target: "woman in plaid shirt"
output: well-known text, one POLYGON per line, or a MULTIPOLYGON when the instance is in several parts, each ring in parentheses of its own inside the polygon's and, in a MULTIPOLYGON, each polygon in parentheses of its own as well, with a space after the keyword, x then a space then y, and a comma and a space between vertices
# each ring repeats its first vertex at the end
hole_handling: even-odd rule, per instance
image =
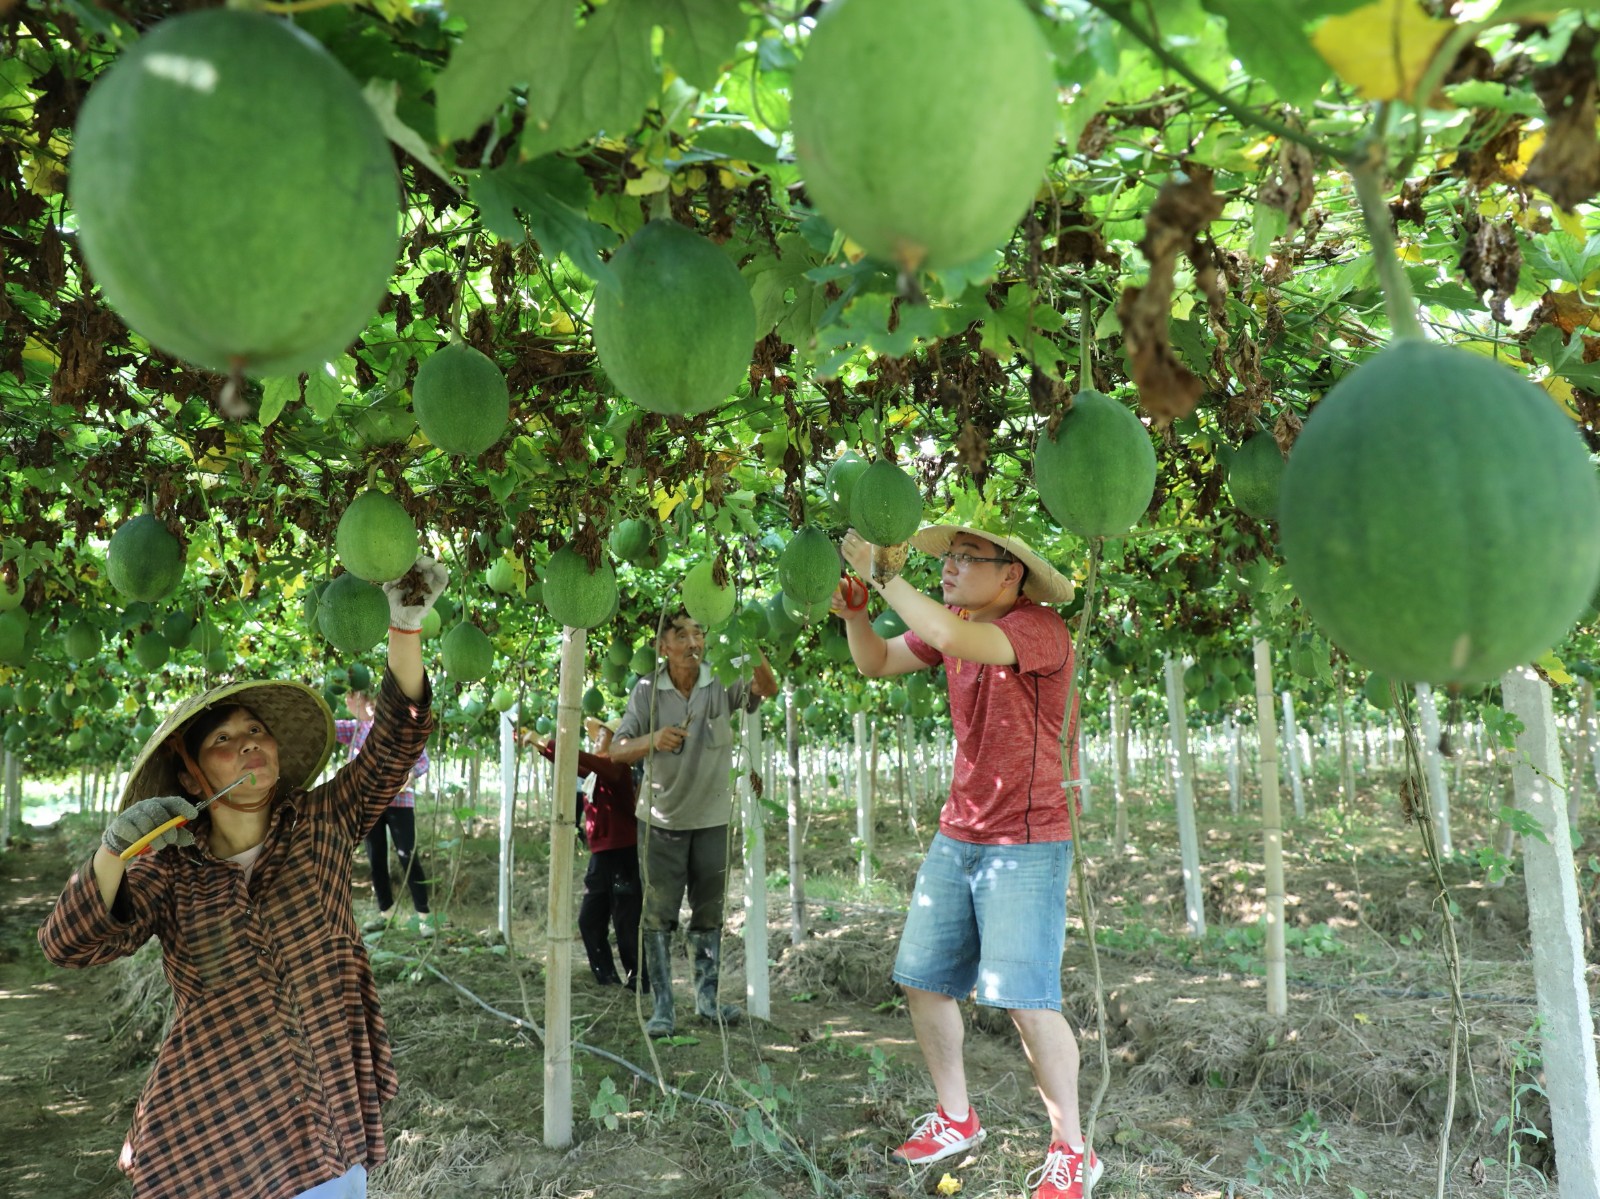
POLYGON ((424 672, 418 629, 447 579, 443 567, 422 557, 423 591, 411 605, 399 584, 385 584, 391 611, 388 663, 366 749, 327 782, 309 789, 335 745, 333 719, 318 693, 297 682, 228 683, 180 705, 142 749, 101 847, 73 876, 38 936, 48 958, 60 966, 87 967, 130 955, 154 935, 162 944, 163 966, 176 1000, 171 1027, 136 1106, 120 1161, 139 1199, 362 1199, 368 1170, 386 1157, 379 1107, 396 1093, 397 1083, 374 981, 351 908, 352 850, 405 783, 432 727, 431 692, 424 672), (139 839, 175 817, 187 820, 154 838, 146 855, 121 858, 139 839), (194 805, 240 779, 247 780, 200 812, 194 805))

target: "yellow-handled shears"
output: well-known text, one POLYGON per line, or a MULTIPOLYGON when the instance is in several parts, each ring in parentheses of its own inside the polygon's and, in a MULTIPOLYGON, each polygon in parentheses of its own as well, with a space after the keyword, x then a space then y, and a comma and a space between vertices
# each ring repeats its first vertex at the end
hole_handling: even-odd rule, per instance
MULTIPOLYGON (((151 843, 165 833, 188 822, 188 817, 176 816, 160 825, 131 844, 117 856, 124 862, 148 852, 151 843)), ((253 773, 246 773, 210 797, 195 805, 197 815, 202 810, 243 783, 255 781, 253 773)))

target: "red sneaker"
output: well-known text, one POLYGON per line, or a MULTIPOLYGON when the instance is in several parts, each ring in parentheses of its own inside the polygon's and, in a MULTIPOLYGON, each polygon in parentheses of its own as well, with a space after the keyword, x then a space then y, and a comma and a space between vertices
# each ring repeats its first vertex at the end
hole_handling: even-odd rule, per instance
POLYGON ((1093 1186, 1103 1174, 1103 1164, 1089 1148, 1073 1149, 1060 1142, 1054 1142, 1050 1146, 1043 1166, 1030 1173, 1024 1184, 1033 1188, 1033 1199, 1083 1199, 1085 1184, 1093 1186))
POLYGON ((974 1111, 970 1109, 964 1121, 957 1123, 945 1115, 942 1106, 920 1118, 906 1141, 890 1154, 891 1160, 914 1165, 930 1164, 963 1152, 980 1144, 987 1137, 974 1111))

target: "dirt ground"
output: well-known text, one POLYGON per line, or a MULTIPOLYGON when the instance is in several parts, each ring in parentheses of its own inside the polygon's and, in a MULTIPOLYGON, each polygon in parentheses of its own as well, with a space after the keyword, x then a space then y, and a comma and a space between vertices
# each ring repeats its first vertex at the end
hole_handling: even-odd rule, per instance
MULTIPOLYGON (((808 936, 790 944, 787 890, 769 892, 772 1017, 725 1031, 684 1018, 689 962, 676 958, 681 1037, 649 1045, 632 994, 595 985, 574 945, 574 1144, 561 1152, 543 1147, 546 837, 543 827, 521 828, 511 949, 495 938, 494 834, 425 821, 446 933, 426 942, 403 924, 369 941, 402 1086, 385 1115, 392 1156, 371 1179, 375 1197, 603 1197, 1020 1196, 1047 1143, 1047 1124, 1008 1018, 970 1005, 966 1050, 970 1089, 990 1136, 977 1153, 918 1172, 888 1163, 884 1152, 933 1101, 903 1006, 887 976, 920 848, 890 795, 880 817, 878 878, 868 890, 855 887, 849 812, 819 808, 809 820, 808 936)), ((1290 1008, 1285 1020, 1266 1015, 1260 920, 1264 907, 1259 833, 1229 813, 1224 784, 1205 779, 1199 804, 1208 934, 1188 937, 1172 812, 1149 796, 1131 795, 1132 848, 1112 857, 1107 809, 1086 816, 1085 861, 1097 909, 1099 986, 1075 899, 1064 972, 1065 1009, 1082 1041, 1085 1113, 1103 1084, 1093 1136, 1108 1169, 1095 1194, 1110 1196, 1302 1196, 1397 1199, 1434 1194, 1449 1088, 1451 1014, 1437 900, 1415 831, 1403 825, 1392 779, 1369 778, 1348 803, 1328 781, 1286 838, 1290 1008)), ((70 819, 0 858, 0 1196, 75 1199, 128 1194, 113 1163, 166 1014, 165 986, 152 953, 92 972, 58 972, 42 960, 33 936, 77 855, 92 846, 92 826, 70 819)), ((1446 866, 1461 950, 1467 1050, 1456 1079, 1445 1193, 1452 1196, 1559 1195, 1540 1076, 1522 878, 1490 886, 1472 855, 1491 840, 1502 780, 1485 769, 1459 789, 1452 816, 1461 853, 1446 866)), ((741 941, 726 940, 725 998, 744 992, 741 941)), ((770 869, 787 862, 782 826, 768 830, 770 869)), ((741 929, 741 894, 732 894, 730 930, 741 929)), ((1600 877, 1584 866, 1585 895, 1600 894, 1600 877)))

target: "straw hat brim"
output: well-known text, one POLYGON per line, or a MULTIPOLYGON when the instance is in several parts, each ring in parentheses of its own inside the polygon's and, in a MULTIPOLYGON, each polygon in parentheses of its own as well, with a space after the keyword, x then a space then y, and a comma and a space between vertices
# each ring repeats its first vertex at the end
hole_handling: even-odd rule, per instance
POLYGON ((301 683, 280 681, 240 681, 213 688, 180 704, 147 740, 130 770, 118 807, 118 811, 151 796, 184 794, 178 779, 181 761, 166 747, 168 739, 205 711, 218 705, 248 707, 267 727, 278 744, 280 782, 292 790, 308 787, 326 765, 337 739, 333 715, 320 694, 301 683))
POLYGON ((1028 577, 1023 589, 1025 596, 1039 603, 1061 605, 1070 603, 1075 595, 1075 586, 1072 581, 1040 556, 1024 542, 1017 537, 964 526, 934 525, 923 528, 910 539, 911 545, 921 551, 936 555, 946 553, 957 535, 966 534, 985 540, 1003 549, 1024 563, 1028 569, 1028 577))

